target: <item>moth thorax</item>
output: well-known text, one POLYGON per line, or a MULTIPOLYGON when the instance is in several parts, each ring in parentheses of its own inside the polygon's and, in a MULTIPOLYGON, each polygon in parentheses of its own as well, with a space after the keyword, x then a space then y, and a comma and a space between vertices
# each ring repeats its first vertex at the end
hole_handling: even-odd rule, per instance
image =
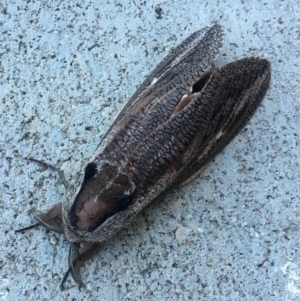
MULTIPOLYGON (((128 208, 131 203, 134 191, 135 191, 135 185, 130 176, 115 165, 114 165, 109 162, 102 162, 97 167, 92 177, 85 176, 84 180, 81 187, 69 212, 70 223, 73 228, 83 231, 92 232, 111 216, 128 208)), ((90 167, 91 163, 90 162, 86 169, 90 174, 90 167)))

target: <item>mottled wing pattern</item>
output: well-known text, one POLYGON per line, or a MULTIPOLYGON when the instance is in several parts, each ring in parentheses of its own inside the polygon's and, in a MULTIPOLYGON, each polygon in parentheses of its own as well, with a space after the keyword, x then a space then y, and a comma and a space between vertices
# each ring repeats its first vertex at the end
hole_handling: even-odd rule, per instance
POLYGON ((217 100, 217 104, 214 109, 213 113, 213 117, 210 121, 208 131, 204 135, 202 142, 198 146, 198 158, 190 164, 185 167, 182 177, 176 185, 182 183, 187 180, 200 170, 226 146, 239 132, 249 120, 263 99, 269 86, 271 75, 271 68, 270 64, 267 60, 253 57, 239 60, 226 65, 214 71, 212 75, 209 83, 203 92, 208 98, 217 100))
POLYGON ((197 31, 192 34, 173 49, 170 52, 150 74, 146 78, 119 113, 111 127, 113 127, 128 111, 132 104, 137 102, 141 94, 147 90, 153 91, 155 87, 150 87, 154 79, 160 79, 164 75, 173 74, 173 68, 184 62, 184 57, 188 58, 192 53, 197 53, 198 62, 197 66, 199 74, 199 65, 204 64, 200 61, 206 60, 205 64, 212 65, 213 62, 223 44, 223 32, 222 27, 218 24, 214 24, 213 26, 204 28, 197 31), (211 52, 208 50, 214 50, 211 52), (203 53, 203 57, 199 57, 202 55, 203 53))
POLYGON ((132 149, 152 130, 149 126, 150 123, 156 127, 167 120, 174 109, 180 101, 182 96, 189 90, 191 86, 208 72, 212 67, 214 61, 218 54, 223 42, 223 32, 220 25, 212 25, 214 26, 205 28, 194 33, 185 40, 169 54, 145 80, 140 87, 127 103, 118 115, 111 126, 106 135, 107 141, 106 149, 107 159, 113 160, 114 158, 108 156, 114 152, 126 154, 130 154, 132 149), (155 119, 150 120, 153 115, 155 119))
POLYGON ((136 147, 130 159, 130 167, 142 193, 153 187, 158 183, 167 183, 162 189, 168 189, 181 184, 198 172, 203 166, 229 143, 251 116, 263 98, 269 85, 270 77, 270 65, 267 60, 256 58, 247 58, 229 64, 223 67, 215 69, 201 91, 190 95, 190 101, 181 111, 174 113, 168 121, 159 126, 136 147))

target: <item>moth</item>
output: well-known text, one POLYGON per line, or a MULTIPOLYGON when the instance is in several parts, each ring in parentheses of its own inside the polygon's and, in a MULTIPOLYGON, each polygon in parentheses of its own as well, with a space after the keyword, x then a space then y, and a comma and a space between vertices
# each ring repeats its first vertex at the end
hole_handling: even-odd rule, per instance
MULTIPOLYGON (((69 272, 77 283, 81 286, 80 264, 98 252, 101 246, 106 241, 127 225, 153 200, 160 199, 175 188, 189 182, 199 174, 213 157, 217 155, 236 135, 244 126, 261 102, 269 86, 271 71, 270 63, 266 59, 251 57, 238 60, 216 69, 214 62, 223 44, 223 31, 220 25, 215 24, 195 32, 174 49, 169 54, 144 81, 118 114, 83 171, 76 176, 76 180, 70 185, 66 184, 66 193, 64 201, 55 205, 47 212, 34 215, 37 222, 47 228, 63 234, 71 244, 69 254, 69 268, 63 280, 62 286, 69 272)), ((58 170, 63 180, 63 174, 58 170)))

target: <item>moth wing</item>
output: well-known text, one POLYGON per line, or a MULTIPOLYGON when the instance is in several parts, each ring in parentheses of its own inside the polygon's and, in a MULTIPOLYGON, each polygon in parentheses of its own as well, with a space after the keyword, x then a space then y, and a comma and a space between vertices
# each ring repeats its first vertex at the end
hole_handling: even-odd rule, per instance
MULTIPOLYGON (((223 43, 223 32, 222 27, 218 24, 214 24, 213 26, 204 28, 193 33, 170 52, 152 72, 147 77, 117 115, 107 133, 125 116, 130 115, 133 110, 137 111, 137 107, 147 96, 151 101, 156 98, 152 95, 164 95, 165 93, 164 89, 172 80, 176 80, 175 73, 180 73, 185 72, 182 67, 183 66, 188 68, 185 68, 193 79, 182 81, 185 90, 202 76, 204 72, 211 69, 216 58, 223 43), (191 58, 198 63, 193 65, 191 58)), ((178 82, 176 81, 176 89, 180 88, 178 82)), ((141 106, 145 106, 145 104, 141 104, 141 106)))
POLYGON ((203 92, 206 98, 215 99, 215 104, 214 111, 212 115, 213 117, 205 133, 199 133, 204 136, 197 150, 196 155, 192 162, 182 170, 180 178, 176 184, 176 186, 185 184, 191 180, 201 172, 205 167, 219 152, 223 150, 226 146, 238 133, 245 125, 251 117, 263 99, 269 86, 271 75, 271 68, 270 64, 267 60, 258 58, 251 57, 236 61, 217 69, 213 72, 209 81, 203 92))
POLYGON ((270 65, 267 60, 256 58, 247 58, 229 64, 214 71, 200 92, 193 93, 189 96, 190 100, 182 110, 176 112, 165 122, 152 131, 135 149, 129 160, 128 166, 142 195, 147 191, 149 195, 159 196, 163 192, 168 191, 184 183, 198 172, 219 152, 226 146, 248 121, 263 98, 268 88, 270 79, 270 65))

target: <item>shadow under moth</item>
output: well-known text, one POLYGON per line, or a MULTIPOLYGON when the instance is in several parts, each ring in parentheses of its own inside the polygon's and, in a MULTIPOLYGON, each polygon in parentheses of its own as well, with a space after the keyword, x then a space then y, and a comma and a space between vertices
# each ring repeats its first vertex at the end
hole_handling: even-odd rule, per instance
POLYGON ((80 264, 97 253, 103 243, 127 225, 151 202, 164 196, 173 189, 190 181, 202 171, 209 161, 219 153, 236 135, 250 118, 262 100, 269 86, 271 71, 270 63, 266 59, 251 57, 238 60, 218 68, 214 67, 214 62, 223 44, 223 32, 220 25, 216 24, 195 32, 174 49, 169 54, 144 81, 118 114, 83 171, 77 175, 74 183, 68 185, 64 179, 62 172, 58 170, 66 187, 66 193, 64 201, 55 205, 45 213, 35 215, 35 219, 42 225, 49 229, 63 234, 70 243, 68 270, 62 282, 61 288, 70 272, 77 284, 82 285, 80 270, 80 264))

